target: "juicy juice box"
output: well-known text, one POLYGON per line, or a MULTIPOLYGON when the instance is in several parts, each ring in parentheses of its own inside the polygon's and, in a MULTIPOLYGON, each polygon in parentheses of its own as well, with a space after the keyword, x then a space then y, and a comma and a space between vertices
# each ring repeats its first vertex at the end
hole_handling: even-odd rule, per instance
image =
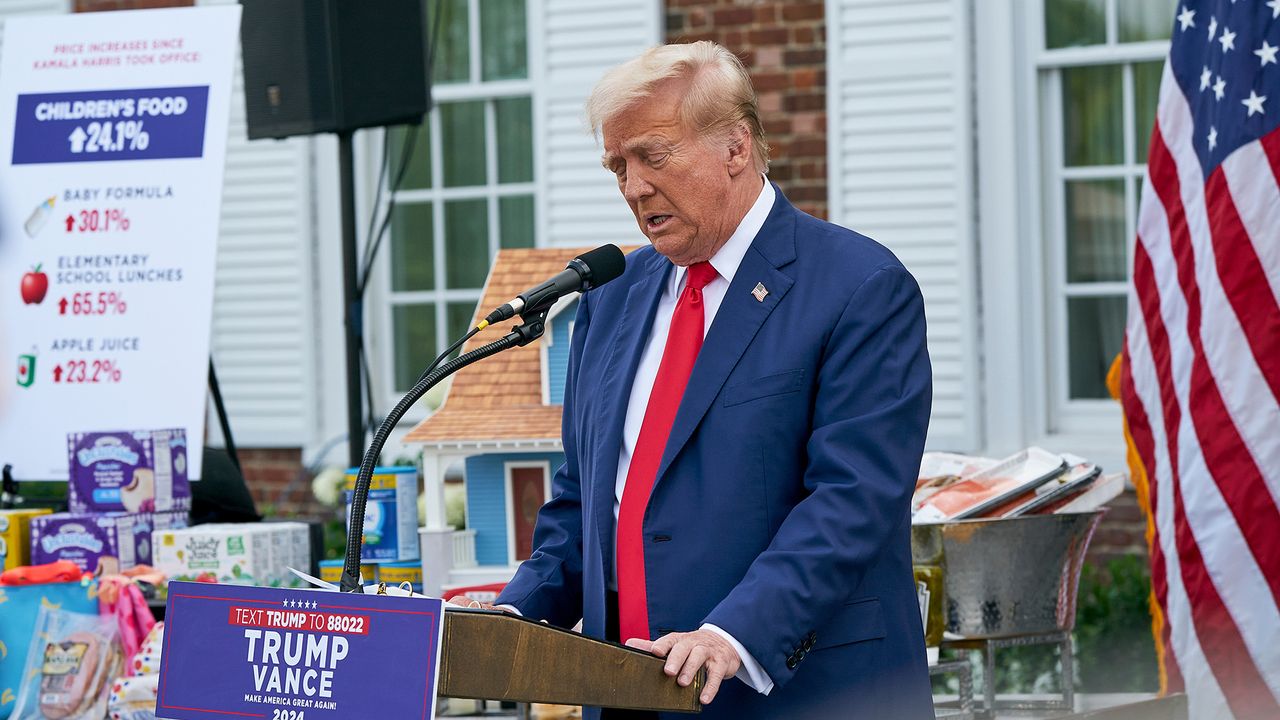
POLYGON ((33 517, 52 513, 49 509, 12 509, 8 510, 0 510, 0 571, 30 564, 30 524, 33 517))
POLYGON ((85 572, 95 572, 102 557, 110 556, 118 559, 122 569, 136 565, 135 554, 134 527, 139 519, 130 515, 90 515, 70 513, 60 513, 34 517, 31 521, 31 563, 36 565, 71 559, 85 572))
POLYGON ((271 572, 268 539, 266 534, 255 529, 256 524, 203 525, 187 528, 156 530, 152 535, 153 564, 172 580, 207 581, 229 584, 250 585, 262 585, 271 572))
POLYGON ((183 430, 74 433, 68 434, 69 475, 68 502, 72 512, 147 512, 189 509, 191 501, 187 470, 186 438, 183 430))
MULTIPOLYGON (((362 560, 374 562, 416 560, 420 558, 417 530, 419 523, 417 511, 418 477, 416 467, 376 467, 373 473, 365 511, 363 527, 362 560)), ((348 533, 350 528, 351 500, 358 470, 354 468, 347 471, 345 487, 348 533)))
POLYGON ((310 530, 306 523, 289 521, 264 524, 272 526, 282 533, 283 541, 282 554, 285 559, 284 565, 282 585, 286 587, 301 587, 307 585, 302 579, 290 572, 288 568, 295 568, 305 573, 310 571, 310 530))

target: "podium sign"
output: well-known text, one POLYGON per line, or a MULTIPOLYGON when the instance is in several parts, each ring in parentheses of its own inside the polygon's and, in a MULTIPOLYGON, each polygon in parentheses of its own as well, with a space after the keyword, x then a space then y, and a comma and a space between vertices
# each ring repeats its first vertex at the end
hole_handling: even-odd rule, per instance
POLYGON ((443 623, 441 600, 179 582, 170 583, 156 716, 176 720, 226 720, 227 716, 276 720, 339 720, 374 716, 401 719, 434 717, 443 623))

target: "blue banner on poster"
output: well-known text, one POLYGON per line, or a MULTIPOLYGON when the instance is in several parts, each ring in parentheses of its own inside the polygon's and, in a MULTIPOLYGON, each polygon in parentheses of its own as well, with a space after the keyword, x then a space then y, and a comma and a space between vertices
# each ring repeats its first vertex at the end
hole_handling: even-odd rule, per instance
POLYGON ((432 599, 176 582, 170 584, 156 716, 178 720, 225 720, 228 716, 268 718, 275 720, 335 720, 370 717, 431 718, 434 712, 442 631, 442 601, 432 599))
POLYGON ((204 86, 18 94, 12 161, 13 165, 202 157, 209 88, 204 86))

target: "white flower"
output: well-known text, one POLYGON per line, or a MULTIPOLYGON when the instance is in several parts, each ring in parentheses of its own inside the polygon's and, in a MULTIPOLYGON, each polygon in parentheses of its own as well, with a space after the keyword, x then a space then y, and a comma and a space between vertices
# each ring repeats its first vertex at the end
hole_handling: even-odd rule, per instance
POLYGON ((317 473, 312 482, 312 491, 318 501, 328 506, 336 507, 342 502, 342 491, 345 481, 345 471, 341 468, 334 466, 330 466, 317 473))

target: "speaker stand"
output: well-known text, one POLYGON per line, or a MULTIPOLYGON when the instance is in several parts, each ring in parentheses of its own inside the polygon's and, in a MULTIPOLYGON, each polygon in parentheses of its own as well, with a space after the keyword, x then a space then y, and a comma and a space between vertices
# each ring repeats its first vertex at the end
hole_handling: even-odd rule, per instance
POLYGON ((353 153, 353 131, 345 130, 336 132, 338 141, 341 206, 343 272, 343 293, 345 341, 348 446, 349 468, 361 465, 362 451, 365 444, 363 418, 360 355, 363 316, 362 303, 358 291, 358 261, 356 229, 354 160, 353 153))

